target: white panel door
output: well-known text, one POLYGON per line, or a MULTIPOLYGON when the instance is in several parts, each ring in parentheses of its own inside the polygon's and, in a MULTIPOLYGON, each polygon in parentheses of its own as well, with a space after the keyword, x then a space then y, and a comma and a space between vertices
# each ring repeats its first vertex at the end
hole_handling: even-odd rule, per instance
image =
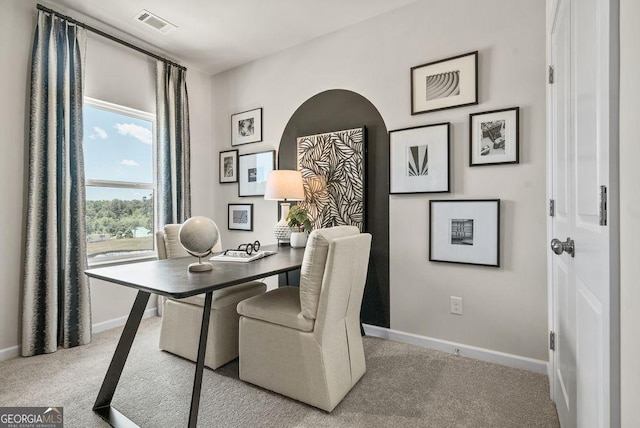
MULTIPOLYGON (((573 229, 572 224, 574 208, 573 189, 572 121, 571 98, 571 5, 569 0, 559 0, 551 30, 550 40, 554 82, 552 87, 550 108, 552 112, 551 135, 552 142, 551 191, 555 204, 555 212, 552 223, 552 236, 562 240, 571 236, 573 229)), ((576 323, 574 259, 566 253, 551 258, 554 330, 555 334, 555 352, 553 356, 553 365, 552 390, 562 428, 576 427, 576 323)))
POLYGON ((556 348, 553 354, 552 392, 562 427, 609 427, 611 420, 611 311, 609 227, 601 221, 601 188, 609 186, 609 78, 610 56, 609 47, 609 0, 557 0, 549 36, 550 60, 555 73, 550 92, 550 197, 555 200, 555 216, 551 219, 550 235, 565 244, 556 244, 556 250, 565 251, 550 257, 553 328, 556 336, 556 348), (573 256, 570 252, 569 238, 574 245, 573 256))

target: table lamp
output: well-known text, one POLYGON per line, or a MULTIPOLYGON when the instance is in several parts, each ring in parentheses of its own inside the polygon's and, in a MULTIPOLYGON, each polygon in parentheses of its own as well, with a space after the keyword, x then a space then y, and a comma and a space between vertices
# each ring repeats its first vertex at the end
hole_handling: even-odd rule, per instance
POLYGON ((289 244, 291 232, 291 228, 287 225, 286 218, 289 212, 290 204, 288 201, 303 201, 305 198, 301 172, 294 170, 274 170, 268 175, 264 199, 267 200, 273 200, 282 201, 281 206, 280 220, 274 228, 274 234, 278 240, 278 244, 289 244))

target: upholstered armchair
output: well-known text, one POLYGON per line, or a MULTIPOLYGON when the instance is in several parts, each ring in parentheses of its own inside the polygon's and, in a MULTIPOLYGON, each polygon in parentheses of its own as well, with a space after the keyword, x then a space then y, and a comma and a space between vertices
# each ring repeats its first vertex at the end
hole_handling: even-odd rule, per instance
MULTIPOLYGON (((254 281, 214 291, 213 295, 205 359, 205 365, 211 369, 215 369, 238 357, 238 324, 239 316, 236 310, 237 304, 242 300, 265 292, 267 286, 263 283, 254 281)), ((199 340, 205 296, 199 295, 179 300, 169 299, 160 299, 159 303, 163 308, 159 348, 195 362, 197 358, 199 340)), ((179 242, 178 235, 180 224, 165 225, 164 230, 156 233, 156 240, 159 259, 182 257, 190 257, 179 242)), ((222 247, 220 240, 212 250, 221 251, 222 247)))
POLYGON ((341 226, 332 228, 316 230, 310 234, 301 268, 300 287, 282 287, 240 302, 237 307, 240 318, 240 337, 239 341, 240 365, 239 373, 240 379, 330 412, 338 404, 365 373, 366 367, 360 328, 360 311, 367 273, 372 235, 360 232, 356 226, 341 226))

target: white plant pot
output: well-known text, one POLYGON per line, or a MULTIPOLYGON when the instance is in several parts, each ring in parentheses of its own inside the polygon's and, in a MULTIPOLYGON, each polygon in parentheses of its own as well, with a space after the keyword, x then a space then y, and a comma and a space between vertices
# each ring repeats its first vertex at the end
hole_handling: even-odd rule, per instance
POLYGON ((290 246, 294 248, 304 248, 306 245, 308 236, 307 232, 292 232, 290 238, 290 246))

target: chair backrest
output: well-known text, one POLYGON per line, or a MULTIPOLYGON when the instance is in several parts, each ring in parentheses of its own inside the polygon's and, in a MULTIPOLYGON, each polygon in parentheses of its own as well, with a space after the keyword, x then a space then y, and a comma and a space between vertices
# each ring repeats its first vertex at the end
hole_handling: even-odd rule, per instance
POLYGON ((300 301, 302 314, 305 318, 312 319, 316 319, 316 316, 320 297, 330 243, 335 239, 342 237, 355 235, 359 234, 359 229, 354 226, 340 226, 324 229, 316 229, 310 233, 304 255, 300 273, 300 301))
MULTIPOLYGON (((189 254, 182 246, 179 239, 179 232, 181 224, 166 224, 163 230, 156 232, 156 244, 158 259, 185 257, 189 256, 189 254)), ((216 252, 222 251, 221 239, 218 239, 218 241, 212 250, 216 252)), ((214 224, 218 232, 218 236, 220 236, 218 227, 214 224)))
POLYGON ((350 315, 359 319, 361 306, 368 270, 372 235, 367 233, 358 233, 360 234, 334 239, 330 244, 325 269, 317 314, 317 323, 343 319, 350 315))

